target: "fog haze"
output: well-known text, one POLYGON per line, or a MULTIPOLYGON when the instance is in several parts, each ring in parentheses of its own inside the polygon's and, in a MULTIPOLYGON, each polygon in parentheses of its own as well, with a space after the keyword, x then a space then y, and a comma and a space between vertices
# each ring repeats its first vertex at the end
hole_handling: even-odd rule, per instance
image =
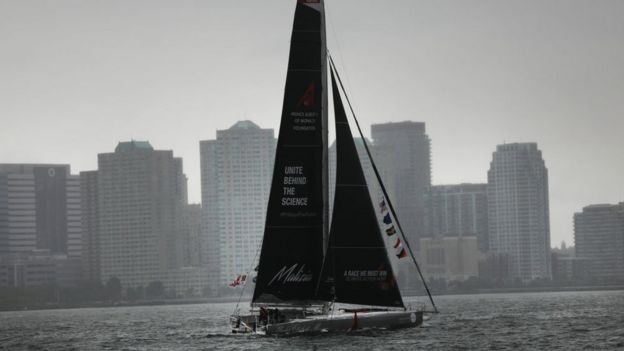
MULTIPOLYGON (((371 123, 408 120, 425 121, 432 144, 433 184, 487 181, 487 169, 497 143, 537 141, 549 170, 552 245, 573 241, 572 213, 589 204, 624 202, 624 137, 624 1, 411 1, 327 0, 328 43, 367 135, 371 123)), ((242 119, 250 119, 264 128, 278 128, 286 70, 294 0, 244 1, 0 1, 0 163, 70 163, 74 172, 97 169, 97 153, 112 151, 119 140, 149 140, 156 149, 171 149, 184 159, 184 168, 189 180, 189 199, 197 203, 200 199, 199 140, 214 139, 216 129, 225 129, 242 119)))

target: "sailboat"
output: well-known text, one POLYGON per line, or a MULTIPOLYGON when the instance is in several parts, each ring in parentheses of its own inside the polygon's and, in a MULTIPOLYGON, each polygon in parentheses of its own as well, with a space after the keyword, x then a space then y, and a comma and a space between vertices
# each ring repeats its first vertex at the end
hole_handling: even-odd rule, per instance
MULTIPOLYGON (((267 210, 264 233, 250 313, 242 316, 237 309, 230 319, 232 332, 277 335, 323 332, 342 332, 371 328, 394 329, 422 325, 424 310, 406 307, 400 292, 357 151, 340 91, 348 99, 338 72, 326 49, 324 7, 323 0, 297 0, 295 12, 283 106, 272 181, 267 210), (332 216, 329 213, 328 150, 328 67, 330 72, 334 106, 336 145, 336 177, 332 216)), ((362 138, 389 211, 387 215, 392 217, 420 275, 420 270, 407 241, 364 138, 362 138)), ((433 308, 435 304, 421 274, 433 308)), ((355 118, 360 136, 362 130, 355 118)))

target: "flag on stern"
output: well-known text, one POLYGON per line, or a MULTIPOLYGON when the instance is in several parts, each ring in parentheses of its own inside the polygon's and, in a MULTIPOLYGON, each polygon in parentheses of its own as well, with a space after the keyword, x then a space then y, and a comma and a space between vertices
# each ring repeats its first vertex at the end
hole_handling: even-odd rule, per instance
POLYGON ((246 279, 246 275, 238 275, 236 279, 235 279, 230 283, 228 285, 233 288, 244 283, 246 279))

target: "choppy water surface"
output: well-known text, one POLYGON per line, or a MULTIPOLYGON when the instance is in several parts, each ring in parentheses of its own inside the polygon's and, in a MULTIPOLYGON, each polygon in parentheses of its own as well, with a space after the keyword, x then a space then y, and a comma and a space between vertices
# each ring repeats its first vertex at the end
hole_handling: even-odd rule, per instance
POLYGON ((442 313, 434 316, 423 327, 396 331, 363 332, 347 335, 328 335, 282 338, 230 335, 226 321, 235 304, 214 304, 33 311, 0 313, 0 350, 265 350, 269 349, 294 350, 407 350, 465 350, 469 349, 490 350, 571 350, 624 349, 624 292, 601 292, 536 293, 445 296, 436 299, 442 313))

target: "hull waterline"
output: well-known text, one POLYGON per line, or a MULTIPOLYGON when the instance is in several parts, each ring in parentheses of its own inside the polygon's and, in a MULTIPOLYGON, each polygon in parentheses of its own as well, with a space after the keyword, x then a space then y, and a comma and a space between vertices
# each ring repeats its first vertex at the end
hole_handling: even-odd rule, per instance
POLYGON ((380 311, 378 312, 341 312, 336 314, 311 316, 304 318, 290 320, 279 323, 270 323, 265 325, 257 324, 257 318, 253 316, 238 317, 243 320, 237 324, 233 320, 232 329, 232 333, 254 333, 259 335, 276 336, 285 336, 305 334, 328 333, 342 333, 353 332, 358 330, 381 329, 397 329, 421 326, 423 321, 423 311, 380 311))

